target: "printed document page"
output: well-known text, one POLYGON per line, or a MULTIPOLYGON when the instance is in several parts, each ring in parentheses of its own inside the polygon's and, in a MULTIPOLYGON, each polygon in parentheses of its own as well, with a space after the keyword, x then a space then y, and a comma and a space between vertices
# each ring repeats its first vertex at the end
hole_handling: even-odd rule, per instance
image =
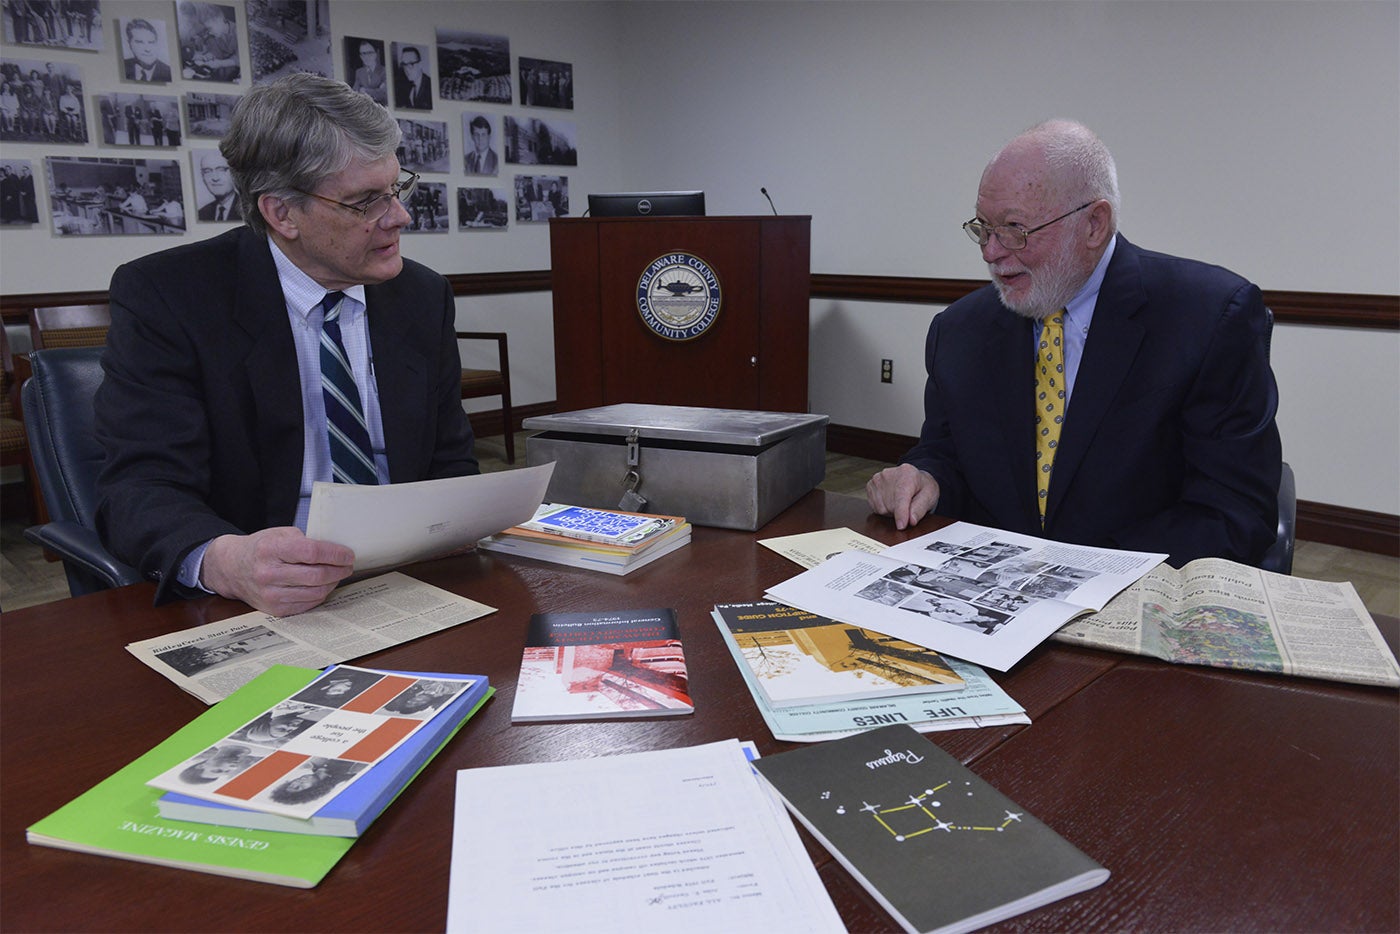
POLYGON ((355 551, 355 574, 397 566, 448 554, 476 543, 480 539, 531 519, 543 500, 554 466, 550 463, 527 468, 477 475, 374 486, 318 482, 314 483, 306 536, 345 545, 355 551))
POLYGON ((765 596, 780 603, 861 626, 978 664, 1005 671, 1074 616, 1099 608, 1162 561, 1165 555, 1076 546, 959 522, 874 554, 846 550, 800 575, 770 588, 765 596))
POLYGON ((703 932, 742 931, 843 931, 841 921, 789 821, 759 784, 738 741, 589 759, 458 771, 447 928, 448 932, 629 931, 703 932))
POLYGON ((855 551, 876 554, 886 551, 887 545, 844 527, 758 540, 760 544, 807 568, 814 568, 836 554, 846 551, 855 551))

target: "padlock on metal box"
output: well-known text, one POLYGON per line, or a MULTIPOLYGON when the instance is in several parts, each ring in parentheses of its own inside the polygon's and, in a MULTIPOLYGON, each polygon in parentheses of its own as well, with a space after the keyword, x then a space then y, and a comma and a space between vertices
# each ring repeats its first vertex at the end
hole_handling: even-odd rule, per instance
POLYGON ((629 502, 645 501, 645 508, 631 510, 685 516, 692 524, 754 531, 821 482, 825 474, 826 415, 625 403, 524 419, 524 428, 537 432, 526 439, 526 462, 531 466, 552 462, 556 465, 546 498, 551 502, 616 510, 629 488, 633 494, 629 502))

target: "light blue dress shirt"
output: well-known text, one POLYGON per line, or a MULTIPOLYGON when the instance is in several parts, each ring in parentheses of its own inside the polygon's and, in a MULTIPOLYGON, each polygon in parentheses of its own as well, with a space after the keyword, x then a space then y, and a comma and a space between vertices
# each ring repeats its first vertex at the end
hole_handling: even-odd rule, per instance
MULTIPOLYGON (((1069 405, 1097 299, 1107 268, 1115 249, 1117 239, 1115 235, 1084 285, 1066 305, 1066 312, 1064 320, 1064 344, 1063 353, 1065 365, 1066 413, 1069 405)), ((1044 323, 1038 320, 1034 326, 1033 357, 1036 353, 1044 323)))

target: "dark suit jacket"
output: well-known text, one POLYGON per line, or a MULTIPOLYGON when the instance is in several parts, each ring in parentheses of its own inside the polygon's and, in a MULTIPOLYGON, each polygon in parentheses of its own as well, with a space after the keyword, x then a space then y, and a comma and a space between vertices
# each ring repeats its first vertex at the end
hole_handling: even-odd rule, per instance
POLYGON ((477 151, 473 149, 468 151, 465 161, 467 174, 485 174, 492 175, 496 174, 498 166, 498 156, 493 150, 487 149, 484 155, 478 155, 477 151))
POLYGON ((399 108, 420 109, 426 110, 432 108, 431 91, 431 79, 425 70, 420 76, 419 82, 415 85, 411 82, 401 68, 395 68, 395 106, 399 108))
MULTIPOLYGON (((172 73, 170 67, 167 63, 157 60, 152 70, 151 82, 169 83, 172 79, 172 73)), ((129 80, 137 80, 138 61, 134 58, 124 58, 125 78, 129 80)))
MULTIPOLYGON (((114 554, 160 581, 157 601, 176 595, 178 565, 194 546, 219 535, 293 524, 298 501, 303 457, 303 423, 299 372, 286 305, 266 238, 244 226, 213 238, 150 255, 117 268, 110 287, 112 322, 103 359, 104 379, 95 400, 98 437, 107 455, 99 481, 98 533, 114 554)), ((391 483, 478 473, 472 432, 460 400, 460 363, 454 332, 455 306, 448 282, 421 265, 405 259, 403 272, 390 282, 365 288, 370 334, 391 483)))
MULTIPOLYGON (((215 221, 217 216, 218 198, 198 209, 197 218, 201 221, 215 221)), ((224 220, 229 221, 242 220, 239 200, 235 194, 231 200, 224 220)))
POLYGON ((1169 553, 1173 566, 1207 555, 1256 564, 1275 537, 1282 450, 1274 420, 1278 397, 1265 342, 1268 324, 1261 296, 1256 286, 1220 267, 1141 250, 1120 236, 1101 287, 1055 458, 1043 533, 1037 512, 1032 411, 1033 323, 1005 309, 990 284, 933 317, 926 344, 925 422, 919 442, 903 459, 935 476, 942 490, 936 513, 1012 531, 1080 544, 1169 553))

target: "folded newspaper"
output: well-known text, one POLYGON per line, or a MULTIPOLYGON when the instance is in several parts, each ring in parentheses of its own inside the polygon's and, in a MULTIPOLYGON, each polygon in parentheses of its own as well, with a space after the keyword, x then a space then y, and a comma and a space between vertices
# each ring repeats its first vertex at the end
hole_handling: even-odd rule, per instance
POLYGON ((1053 636, 1059 641, 1149 656, 1171 662, 1270 672, 1371 685, 1400 686, 1400 668, 1352 584, 1310 580, 1268 572, 1222 559, 1198 559, 1178 571, 1164 564, 1109 602, 1100 612, 1074 621, 1053 636))
POLYGON ((1077 546, 960 522, 890 548, 878 555, 852 551, 837 554, 814 568, 768 590, 766 597, 799 609, 867 627, 972 662, 1005 671, 1071 619, 1098 609, 1165 559, 1166 555, 1077 546))

